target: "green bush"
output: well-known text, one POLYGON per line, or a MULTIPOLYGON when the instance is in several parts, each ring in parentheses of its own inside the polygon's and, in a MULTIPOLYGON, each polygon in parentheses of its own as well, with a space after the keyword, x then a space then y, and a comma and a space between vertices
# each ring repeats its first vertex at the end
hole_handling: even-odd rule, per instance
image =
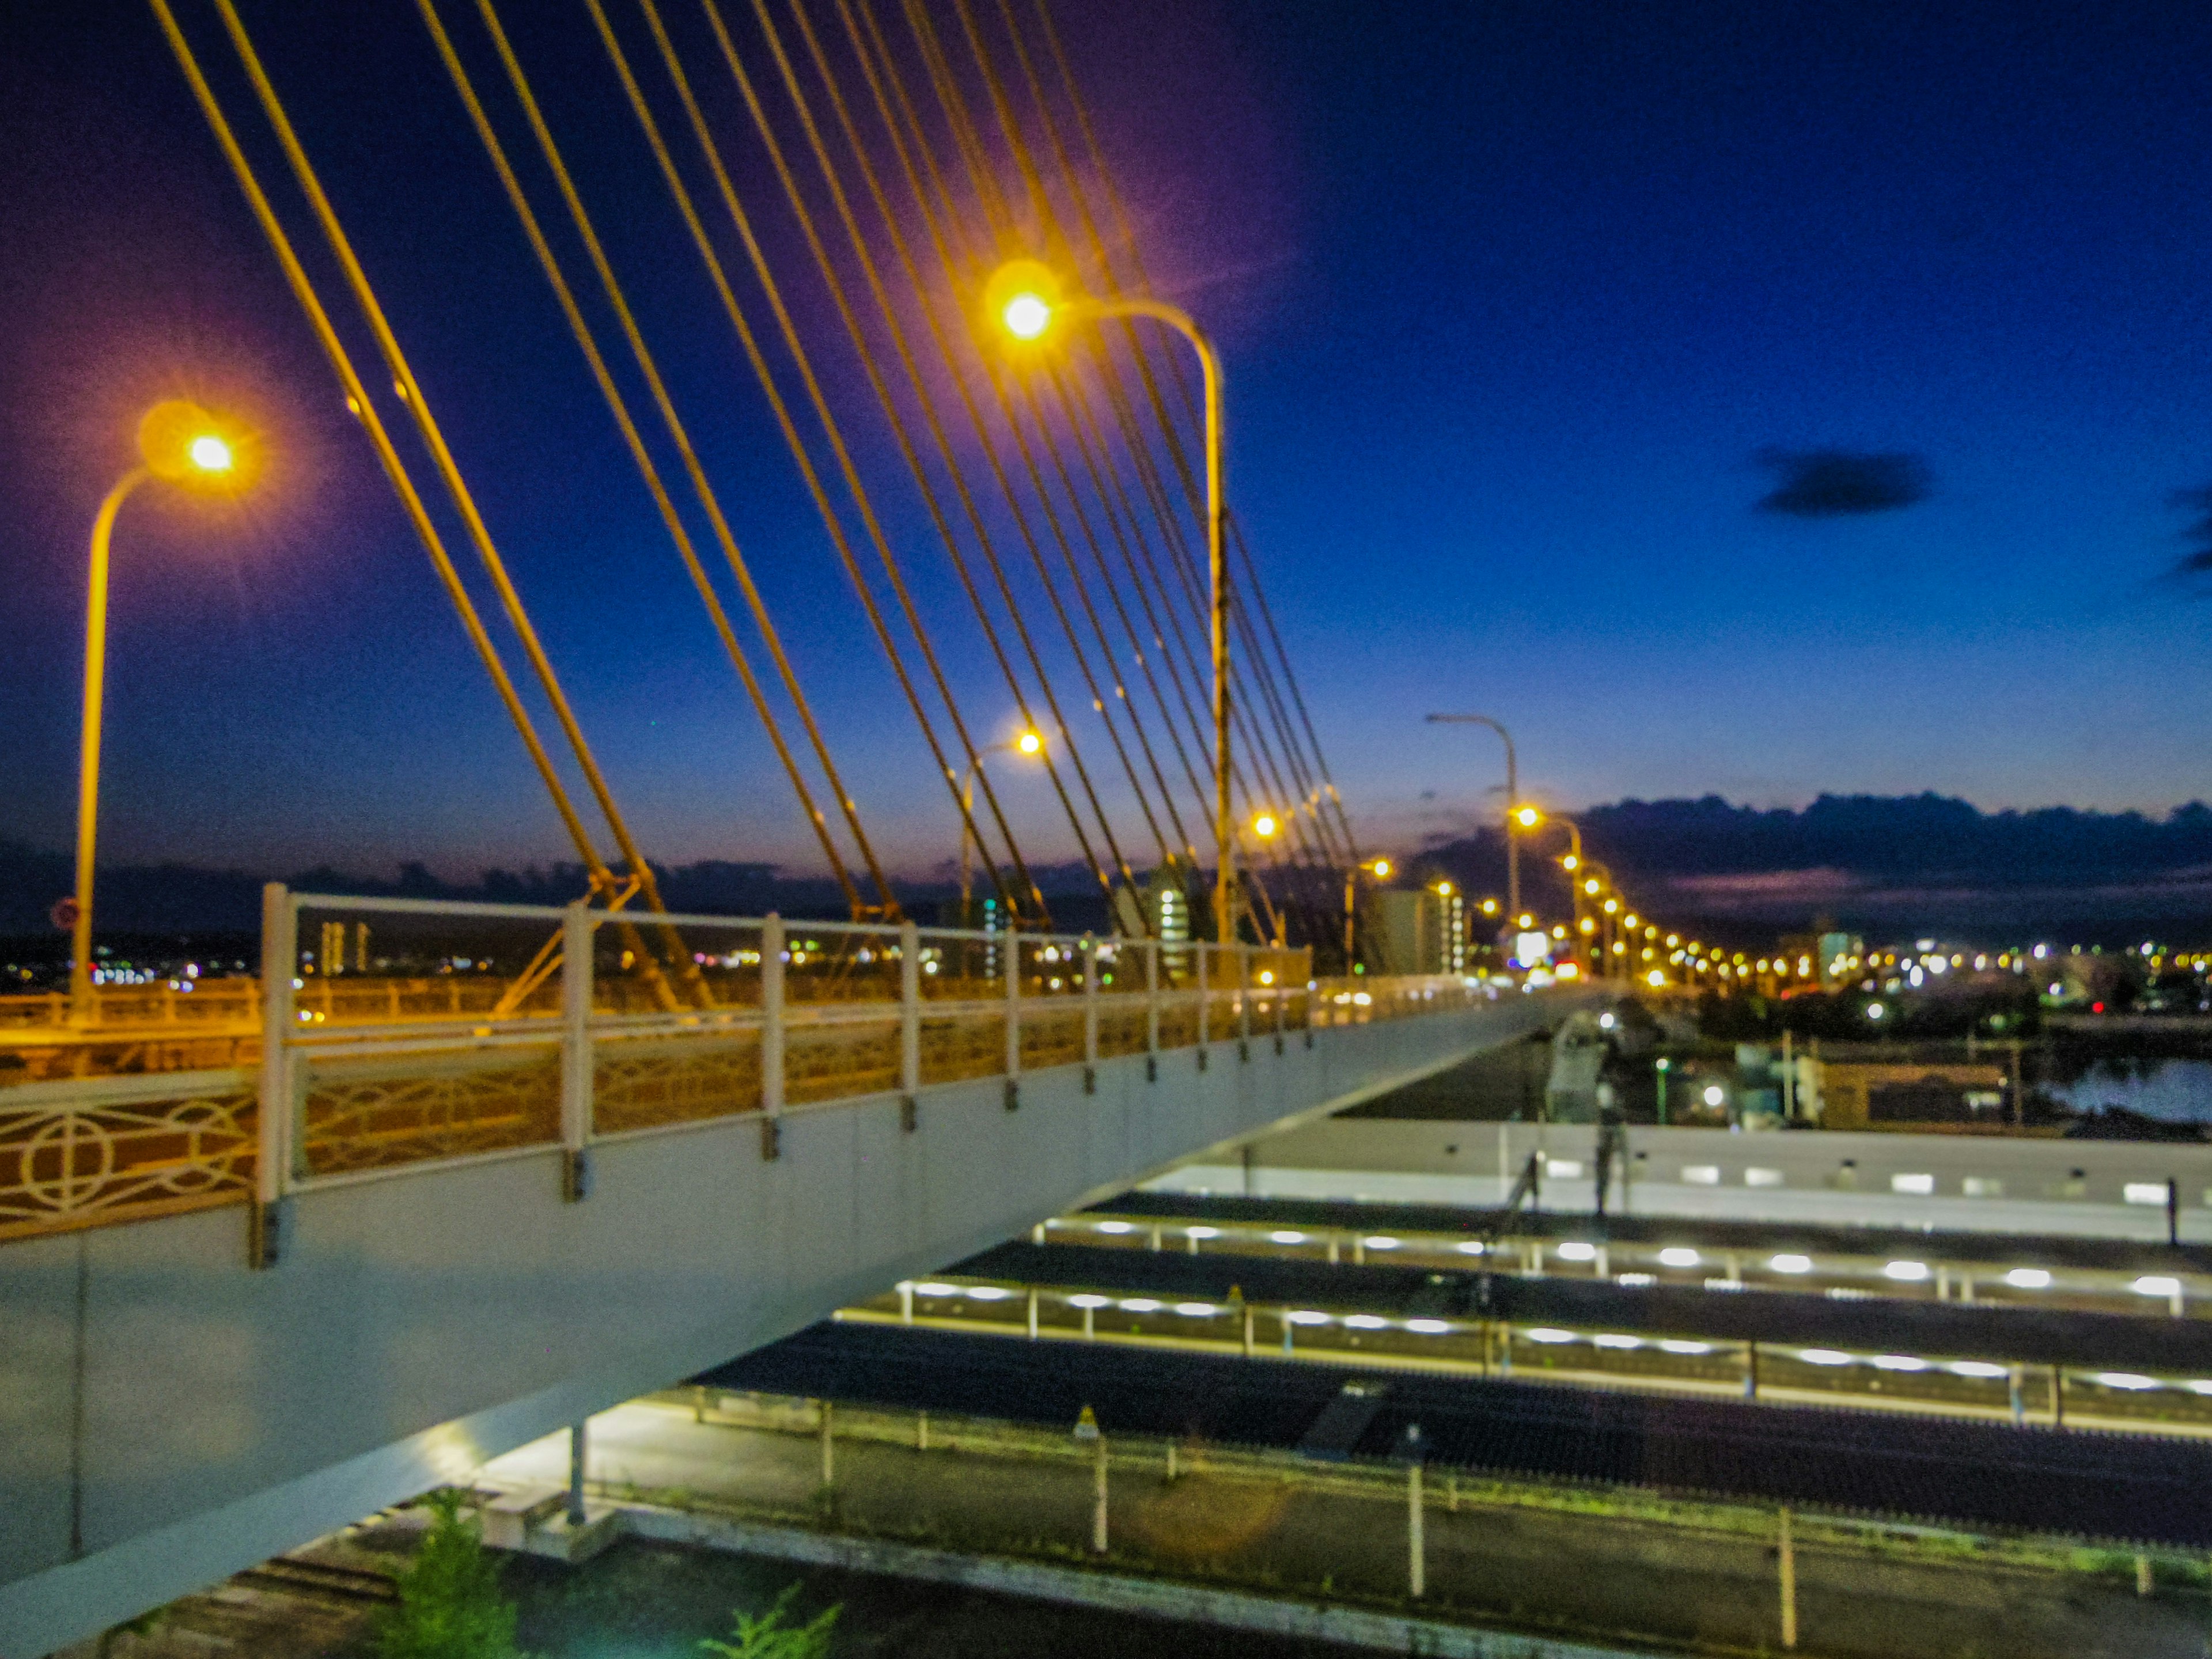
POLYGON ((733 1641, 704 1639, 698 1644, 701 1650, 724 1659, 821 1659, 828 1653, 830 1632, 842 1605, 833 1605, 802 1627, 785 1625, 786 1610, 801 1587, 796 1581, 785 1589, 766 1613, 757 1619, 739 1610, 734 1613, 733 1641))
POLYGON ((375 1636, 380 1659, 522 1659, 515 1642, 517 1608, 500 1590, 498 1563, 486 1553, 477 1528, 461 1517, 463 1494, 446 1490, 428 1498, 434 1520, 413 1559, 397 1577, 398 1604, 380 1620, 375 1636))

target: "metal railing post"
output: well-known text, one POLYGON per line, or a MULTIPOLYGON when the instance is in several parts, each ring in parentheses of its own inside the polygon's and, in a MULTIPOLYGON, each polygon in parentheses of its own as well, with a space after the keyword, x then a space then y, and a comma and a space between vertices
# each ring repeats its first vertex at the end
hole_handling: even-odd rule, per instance
POLYGON ((295 1019, 294 983, 297 968, 297 911, 285 885, 272 882, 264 887, 261 963, 262 1008, 261 1065, 258 1096, 256 1191, 249 1235, 249 1262, 255 1268, 274 1267, 281 1259, 298 1131, 295 1117, 298 1110, 289 1042, 295 1019))
POLYGON ((1099 983, 1097 939, 1086 933, 1080 943, 1084 972, 1084 1019, 1083 1046, 1085 1093, 1095 1093, 1099 1044, 1099 983))
POLYGON ((1160 1046, 1160 987, 1161 954, 1158 941, 1155 939, 1144 941, 1146 964, 1146 1072, 1148 1082, 1157 1080, 1158 1055, 1160 1046))
POLYGON ((563 1198, 576 1202, 588 1196, 591 1182, 589 1142, 592 1134, 595 1066, 590 1024, 592 1012, 595 924, 586 900, 578 900, 566 907, 562 921, 562 976, 561 1117, 563 1150, 563 1198))
POLYGON ((1237 975, 1237 1003, 1238 1018, 1239 1061, 1249 1061, 1249 1046, 1251 1031, 1251 1015, 1250 1007, 1252 988, 1251 947, 1240 941, 1234 947, 1234 957, 1237 975))
POLYGON ((1020 1037, 1021 962, 1021 938, 1010 924, 1005 933, 1005 1107, 1009 1111, 1018 1109, 1021 1058, 1020 1037))
POLYGON ((918 926, 909 919, 900 928, 900 990, 901 1009, 900 1051, 900 1088, 903 1097, 902 1126, 910 1130, 915 1127, 916 1100, 921 1085, 921 947, 918 926))
POLYGON ((760 1064, 763 1159, 773 1160, 780 1156, 780 1120, 785 1103, 785 927, 780 915, 772 912, 763 920, 761 939, 761 983, 762 1012, 760 1064))
POLYGON ((1206 1048, 1210 1034, 1208 952, 1211 948, 1202 941, 1194 944, 1197 1005, 1196 1036, 1198 1066, 1203 1070, 1206 1063, 1206 1048))

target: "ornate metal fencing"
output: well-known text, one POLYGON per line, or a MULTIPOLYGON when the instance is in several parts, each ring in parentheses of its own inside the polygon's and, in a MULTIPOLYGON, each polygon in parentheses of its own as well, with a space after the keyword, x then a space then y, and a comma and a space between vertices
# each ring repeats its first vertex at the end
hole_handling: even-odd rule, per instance
POLYGON ((164 1069, 170 1053, 143 1031, 179 1022, 146 997, 129 1023, 40 1030, 40 1042, 56 1053, 135 1042, 138 1075, 76 1076, 58 1062, 0 1093, 0 1238, 256 1198, 268 1212, 289 1193, 426 1164, 561 1146, 580 1191, 593 1142, 749 1115, 763 1122, 764 1156, 776 1156, 776 1126, 786 1111, 973 1079, 1002 1079, 1012 1109, 1026 1073, 1192 1047, 1284 1041, 1310 1028, 1434 1012, 1493 994, 1456 978, 1314 985, 1304 950, 813 922, 300 895, 273 885, 265 896, 262 995, 241 996, 235 981, 192 1006, 204 1036, 255 1063, 195 1070, 164 1069), (318 949, 303 950, 303 918, 313 919, 318 949))

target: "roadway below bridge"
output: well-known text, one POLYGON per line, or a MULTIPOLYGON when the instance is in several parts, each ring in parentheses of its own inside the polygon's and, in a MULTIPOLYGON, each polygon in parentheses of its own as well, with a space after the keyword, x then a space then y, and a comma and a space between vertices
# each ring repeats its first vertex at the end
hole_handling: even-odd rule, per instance
POLYGON ((2027 1428, 1957 1419, 1577 1388, 1411 1370, 1384 1360, 1360 1368, 1101 1343, 1041 1341, 842 1322, 817 1327, 696 1378, 707 1389, 801 1395, 1067 1429, 1087 1406, 1108 1431, 1290 1452, 1310 1447, 1329 1408, 1350 1388, 1380 1403, 1323 1449, 1329 1458, 1389 1462, 1416 1455, 1435 1469, 1633 1487, 1683 1497, 1884 1516, 1892 1520, 2203 1551, 2212 1540, 2200 1493, 2212 1477, 2212 1446, 2201 1440, 2027 1428))
MULTIPOLYGON (((1593 993, 1503 998, 1428 984, 1396 1000, 1384 981, 1368 1003, 1245 1038, 1232 991, 1216 1036, 1051 1065, 1024 1049, 1018 1080, 997 1074, 785 1104, 780 1112, 716 1104, 712 1077, 675 1068, 653 1086, 684 1109, 646 1128, 594 1127, 589 1079, 637 1047, 665 1069, 683 1032, 632 1033, 623 1013, 560 1024, 344 1034, 335 1024, 301 1027, 319 1048, 287 1058, 312 1131, 295 1153, 340 1145, 325 1054, 341 1043, 344 1100, 374 1091, 376 1121, 426 1133, 455 1074, 531 1132, 520 1145, 343 1170, 291 1164, 278 1185, 280 1237, 258 1237, 254 1206, 234 1203, 5 1239, 0 1260, 0 1654, 38 1656, 470 1470, 497 1454, 798 1330, 901 1278, 930 1273, 1201 1152, 1389 1090, 1547 1023, 1593 993)), ((88 1124, 113 1103, 58 1104, 44 1097, 26 1110, 88 1124)), ((1061 998, 1046 1018, 1085 1037, 1082 1000, 1061 998)), ((887 1026, 896 1059, 902 1004, 857 1012, 887 1026)), ((708 1072, 728 1035, 715 1027, 697 1045, 708 1072)), ((993 1035, 1032 1006, 1008 995, 993 1035)))
MULTIPOLYGON (((1342 1382, 1281 1390, 1228 1383, 1213 1367, 1092 1367, 1087 1392, 1064 1363, 1006 1368, 996 1389, 973 1385, 998 1358, 988 1341, 881 1334, 905 1380, 893 1384, 883 1365, 848 1354, 828 1436, 813 1400, 704 1388, 685 1396, 636 1401, 591 1424, 591 1492, 635 1511, 646 1535, 744 1546, 763 1536, 911 1540, 963 1552, 963 1583, 988 1584, 1009 1561, 1048 1560, 1057 1576, 1092 1571, 1153 1579, 1159 1610, 1242 1588, 1350 1610, 1409 1613, 1446 1626, 1418 1650, 1553 1653, 1555 1640, 1580 1654, 1774 1650, 1780 1632, 1775 1511, 1540 1486, 1431 1465, 1419 1490, 1420 1534, 1412 1537, 1405 1465, 1298 1456, 1288 1447, 1342 1382), (1257 1435, 1237 1445, 1184 1429, 1180 1401, 1244 1396, 1257 1435), (1091 1401, 1106 1431, 1104 1454, 1068 1435, 1078 1404, 1091 1401), (869 1407, 870 1386, 934 1404, 869 1407), (1455 1623, 1486 1631, 1487 1647, 1450 1644, 1455 1623), (1423 1564, 1420 1599, 1408 1595, 1413 1553, 1423 1564)), ((2043 1659, 2199 1659, 2202 1596, 2177 1588, 2140 1595, 2127 1552, 2100 1574, 2066 1547, 1884 1526, 1819 1511, 1796 1516, 1790 1555, 1799 1647, 1814 1655, 1941 1659, 1978 1651, 2043 1659)), ((566 1482, 567 1439, 554 1436, 498 1460, 479 1477, 484 1486, 526 1494, 566 1482)), ((821 1344, 813 1333, 730 1370, 730 1386, 793 1381, 821 1344)), ((1448 1431, 1433 1394, 1376 1401, 1373 1433, 1401 1436, 1409 1410, 1448 1431)), ((1162 1627, 1163 1649, 1186 1650, 1188 1627, 1162 1627)))

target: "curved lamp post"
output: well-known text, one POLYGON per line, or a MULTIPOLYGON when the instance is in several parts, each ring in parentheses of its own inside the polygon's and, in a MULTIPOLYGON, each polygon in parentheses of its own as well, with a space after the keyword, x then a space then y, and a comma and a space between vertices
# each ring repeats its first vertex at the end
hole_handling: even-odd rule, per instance
POLYGON ((1518 844, 1515 837, 1520 810, 1517 787, 1517 759, 1514 742, 1507 728, 1495 718, 1480 714, 1429 714, 1425 718, 1428 723, 1455 724, 1479 724, 1492 729, 1504 741, 1507 774, 1507 798, 1505 810, 1505 834, 1508 864, 1508 912, 1516 918, 1521 910, 1518 872, 1518 844))
POLYGON ((72 939, 71 1012, 74 1022, 88 1024, 94 1017, 91 946, 103 708, 110 545, 114 522, 125 501, 142 485, 152 480, 206 488, 234 485, 240 473, 241 441, 207 411, 185 400, 166 400, 146 411, 136 434, 141 461, 123 474, 100 502, 91 533, 82 719, 76 884, 70 921, 72 939))
POLYGON ((1018 342, 1038 343, 1058 322, 1139 317, 1158 321, 1184 337, 1200 356, 1203 383, 1214 750, 1216 882, 1214 894, 1215 939, 1224 945, 1234 938, 1229 640, 1229 587, 1224 552, 1224 531, 1222 372, 1216 348, 1188 313, 1167 302, 1140 296, 1067 295, 1052 269, 1035 260, 1018 259, 1001 267, 986 287, 985 310, 992 321, 1018 342))

